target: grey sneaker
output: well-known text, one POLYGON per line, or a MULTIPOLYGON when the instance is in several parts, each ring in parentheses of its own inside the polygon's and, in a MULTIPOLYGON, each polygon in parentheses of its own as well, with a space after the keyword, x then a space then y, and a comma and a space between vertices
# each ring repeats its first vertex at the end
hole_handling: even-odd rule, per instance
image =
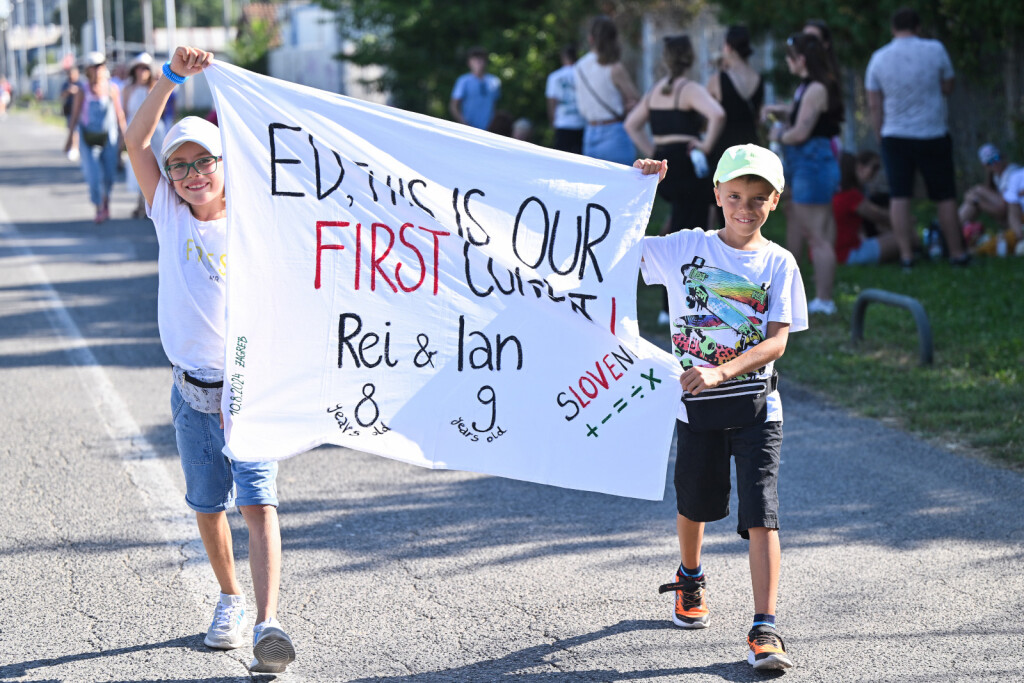
POLYGON ((245 595, 230 595, 221 593, 215 611, 213 620, 204 641, 208 647, 218 649, 233 649, 241 647, 245 644, 244 633, 245 595))
POLYGON ((274 617, 254 626, 254 643, 253 647, 254 659, 250 666, 250 671, 254 673, 283 673, 287 667, 295 658, 295 651, 290 638, 274 617))

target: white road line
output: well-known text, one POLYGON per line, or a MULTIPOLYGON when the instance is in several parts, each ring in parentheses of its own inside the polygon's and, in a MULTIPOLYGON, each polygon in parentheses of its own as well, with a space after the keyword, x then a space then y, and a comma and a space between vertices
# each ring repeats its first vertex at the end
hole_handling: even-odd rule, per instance
MULTIPOLYGON (((65 351, 75 367, 79 380, 93 398, 94 406, 130 479, 141 495, 156 534, 164 543, 185 556, 180 578, 181 585, 204 614, 213 607, 211 597, 219 594, 219 588, 207 565, 206 555, 196 528, 193 515, 182 503, 180 494, 171 483, 171 476, 152 445, 145 437, 57 293, 32 250, 0 204, 0 234, 14 253, 26 260, 19 267, 24 267, 44 298, 46 315, 54 329, 62 335, 65 351)), ((297 683, 302 680, 289 672, 286 679, 297 683)))

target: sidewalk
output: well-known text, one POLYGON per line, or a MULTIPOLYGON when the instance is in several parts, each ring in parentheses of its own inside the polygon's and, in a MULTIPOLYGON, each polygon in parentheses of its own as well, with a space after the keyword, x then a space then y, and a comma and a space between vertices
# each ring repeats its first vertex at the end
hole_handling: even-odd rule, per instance
MULTIPOLYGON (((201 645, 214 603, 197 539, 184 502, 168 412, 169 373, 155 328, 155 239, 147 221, 116 220, 95 227, 85 187, 61 153, 62 133, 16 113, 0 124, 0 207, 14 225, 0 227, 0 466, 5 482, 5 521, 0 530, 0 681, 247 681, 248 648, 220 654, 201 645), (84 340, 80 345, 56 322, 49 291, 60 301, 84 340), (84 348, 96 362, 83 371, 84 348)), ((713 624, 704 631, 684 632, 670 624, 671 597, 656 594, 678 564, 670 461, 664 501, 653 503, 456 472, 431 471, 344 449, 320 448, 282 463, 279 481, 284 558, 280 619, 295 641, 299 657, 284 681, 494 681, 763 681, 745 662, 744 638, 753 612, 745 543, 735 533, 736 516, 708 526, 704 554, 713 624)), ((1024 612, 1024 529, 1018 502, 1024 498, 1024 477, 941 450, 874 421, 851 416, 784 381, 785 436, 780 492, 783 559, 778 619, 797 666, 782 677, 786 681, 1016 681, 1022 679, 1020 615, 1024 612)), ((240 574, 246 575, 244 526, 232 515, 240 574)), ((130 215, 131 198, 115 192, 114 216, 130 215)))

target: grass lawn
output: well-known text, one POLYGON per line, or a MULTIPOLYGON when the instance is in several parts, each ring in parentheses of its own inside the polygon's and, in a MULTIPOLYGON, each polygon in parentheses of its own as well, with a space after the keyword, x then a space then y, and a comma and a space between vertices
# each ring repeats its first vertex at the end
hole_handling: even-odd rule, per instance
MULTIPOLYGON (((833 316, 812 315, 810 330, 791 335, 787 351, 777 364, 779 372, 852 411, 889 422, 943 446, 969 450, 1019 468, 1024 462, 1024 258, 976 258, 968 268, 955 269, 943 262, 921 263, 908 275, 896 266, 862 267, 841 266, 837 273, 835 299, 839 312, 833 316), (934 340, 934 365, 919 366, 917 329, 909 311, 875 303, 867 308, 863 342, 855 347, 850 340, 850 323, 856 295, 866 288, 878 288, 913 297, 921 302, 929 317, 934 340)), ((642 330, 650 337, 667 337, 668 330, 656 324, 663 288, 638 286, 638 314, 642 330)), ((768 238, 784 246, 784 219, 778 210, 763 229, 768 238)), ((808 262, 800 263, 809 300, 813 295, 812 268, 808 262)), ((662 205, 653 213, 649 233, 658 233, 666 210, 662 205)))

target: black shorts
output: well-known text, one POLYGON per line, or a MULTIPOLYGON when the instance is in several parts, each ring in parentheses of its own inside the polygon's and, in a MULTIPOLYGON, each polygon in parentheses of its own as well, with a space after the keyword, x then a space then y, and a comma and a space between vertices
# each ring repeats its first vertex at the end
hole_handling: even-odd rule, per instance
POLYGON ((730 510, 730 459, 735 456, 739 506, 737 532, 745 539, 749 538, 748 529, 761 527, 779 529, 777 484, 783 431, 781 422, 768 422, 741 429, 701 432, 692 431, 687 423, 677 420, 677 452, 674 479, 679 514, 694 522, 710 522, 728 517, 730 510))
POLYGON ((928 198, 936 202, 955 198, 956 194, 953 149, 951 138, 948 134, 940 138, 920 139, 893 137, 883 137, 881 148, 883 161, 890 186, 890 193, 893 198, 910 198, 913 194, 915 172, 920 171, 926 187, 928 198))

